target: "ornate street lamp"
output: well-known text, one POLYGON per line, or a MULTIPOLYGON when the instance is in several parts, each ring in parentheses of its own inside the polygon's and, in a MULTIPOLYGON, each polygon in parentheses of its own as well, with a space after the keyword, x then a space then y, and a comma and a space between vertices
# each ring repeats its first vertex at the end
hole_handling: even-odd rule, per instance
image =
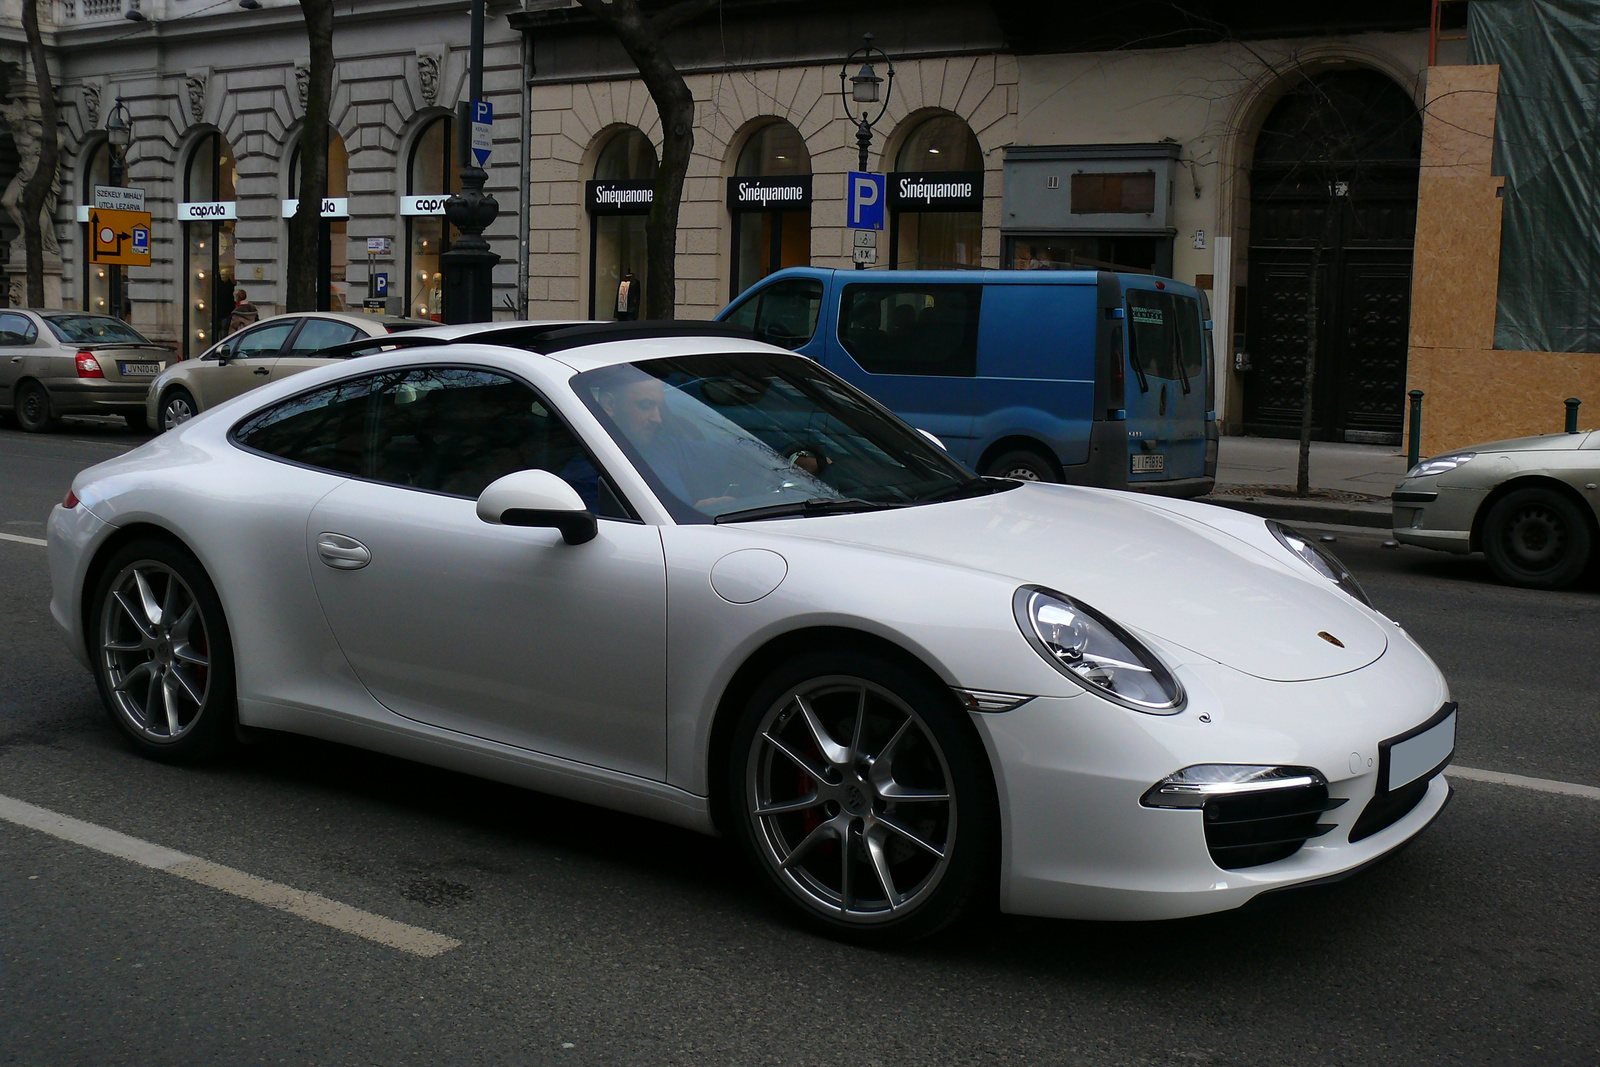
MULTIPOLYGON (((114 187, 123 186, 126 172, 126 151, 132 141, 131 114, 119 96, 113 108, 107 117, 105 126, 109 151, 108 167, 110 184, 114 187)), ((108 297, 112 314, 120 318, 127 318, 123 267, 114 264, 109 270, 108 297)))
POLYGON ((848 55, 840 72, 841 96, 849 115, 859 104, 860 108, 856 139, 859 151, 859 170, 866 171, 868 167, 868 155, 873 136, 873 128, 886 112, 891 94, 895 72, 887 54, 875 46, 873 34, 864 34, 864 44, 848 55), (881 61, 887 70, 887 79, 877 74, 874 65, 875 58, 881 61), (853 77, 849 73, 850 68, 860 57, 861 67, 853 77), (881 94, 881 105, 876 116, 869 117, 871 105, 880 103, 881 94))
MULTIPOLYGON (((498 215, 498 204, 493 195, 484 191, 488 176, 469 151, 472 116, 472 103, 464 102, 458 106, 458 151, 461 157, 461 192, 448 198, 445 205, 446 220, 459 232, 449 251, 440 255, 444 277, 443 321, 451 324, 490 321, 493 316, 492 294, 493 280, 492 271, 499 258, 482 234, 498 215)), ((483 100, 485 0, 472 0, 470 8, 469 101, 483 100)))

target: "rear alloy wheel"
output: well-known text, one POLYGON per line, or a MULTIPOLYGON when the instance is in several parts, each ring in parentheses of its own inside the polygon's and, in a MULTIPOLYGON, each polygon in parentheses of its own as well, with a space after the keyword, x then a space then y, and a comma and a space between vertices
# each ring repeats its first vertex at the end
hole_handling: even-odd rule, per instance
POLYGON ((991 462, 984 473, 988 476, 1009 478, 1014 480, 1044 482, 1058 482, 1059 477, 1054 464, 1044 457, 1030 450, 1020 449, 1001 454, 991 462))
POLYGON ((89 631, 102 698, 113 720, 145 755, 179 763, 204 758, 231 747, 235 734, 236 710, 231 643, 216 592, 197 562, 174 544, 153 540, 132 543, 116 553, 103 574, 95 601, 97 608, 89 631))
POLYGON ((55 418, 51 411, 49 397, 43 386, 36 382, 30 381, 19 385, 16 391, 13 412, 19 427, 26 432, 36 433, 46 431, 54 425, 55 418))
POLYGON ((1537 486, 1513 491, 1495 503, 1486 518, 1483 533, 1483 547, 1489 566, 1503 583, 1533 588, 1554 589, 1571 585, 1582 575, 1589 560, 1592 540, 1589 523, 1577 505, 1555 490, 1537 486))
POLYGON ((729 789, 737 799, 736 822, 741 842, 783 897, 823 932, 859 943, 896 943, 927 936, 956 920, 991 882, 996 869, 997 818, 992 779, 981 746, 950 693, 898 665, 866 654, 822 653, 797 659, 769 679, 748 705, 734 743, 729 789))
POLYGON ((170 430, 193 417, 197 412, 195 401, 188 391, 180 387, 170 390, 163 398, 159 411, 159 427, 162 432, 170 430))

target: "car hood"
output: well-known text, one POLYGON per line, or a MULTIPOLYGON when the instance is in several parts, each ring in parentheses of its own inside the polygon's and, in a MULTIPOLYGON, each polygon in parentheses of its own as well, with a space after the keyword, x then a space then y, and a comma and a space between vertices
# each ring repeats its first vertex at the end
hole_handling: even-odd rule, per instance
POLYGON ((1582 448, 1591 433, 1583 432, 1575 434, 1556 433, 1478 444, 1452 450, 1452 452, 1472 452, 1478 454, 1533 451, 1564 451, 1582 448))
POLYGON ((1031 484, 985 497, 879 512, 756 523, 777 533, 919 557, 1007 576, 1022 584, 1039 584, 1079 599, 1133 629, 1263 679, 1285 681, 1307 680, 1347 673, 1377 660, 1387 648, 1387 631, 1377 614, 1359 605, 1284 551, 1277 555, 1199 521, 1150 506, 1135 494, 1064 486, 1031 484))

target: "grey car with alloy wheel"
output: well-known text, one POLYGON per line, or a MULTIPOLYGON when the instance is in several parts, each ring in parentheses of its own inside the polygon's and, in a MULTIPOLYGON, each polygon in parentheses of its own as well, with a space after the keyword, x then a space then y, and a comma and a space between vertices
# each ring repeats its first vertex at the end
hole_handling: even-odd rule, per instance
POLYGON ((1593 562, 1600 539, 1600 430, 1546 435, 1476 445, 1431 457, 1411 469, 1392 494, 1394 538, 1403 543, 1458 553, 1482 551, 1493 573, 1505 583, 1533 588, 1563 588, 1576 582, 1593 562))
POLYGON ((0 412, 9 413, 24 431, 48 431, 63 414, 122 415, 133 427, 143 423, 145 402, 150 383, 177 359, 170 348, 151 342, 130 325, 114 317, 70 310, 0 309, 0 412))

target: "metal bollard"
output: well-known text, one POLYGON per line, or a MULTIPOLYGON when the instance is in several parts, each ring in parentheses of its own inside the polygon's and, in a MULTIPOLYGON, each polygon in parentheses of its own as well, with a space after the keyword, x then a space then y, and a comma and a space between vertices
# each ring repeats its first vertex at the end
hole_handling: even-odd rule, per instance
POLYGON ((1569 398, 1564 401, 1566 409, 1565 422, 1565 433, 1575 435, 1578 431, 1578 412, 1581 401, 1577 398, 1569 398))
POLYGON ((1408 471, 1416 466, 1420 461, 1421 417, 1422 401, 1425 394, 1422 390, 1414 389, 1409 392, 1410 407, 1408 461, 1408 471))

